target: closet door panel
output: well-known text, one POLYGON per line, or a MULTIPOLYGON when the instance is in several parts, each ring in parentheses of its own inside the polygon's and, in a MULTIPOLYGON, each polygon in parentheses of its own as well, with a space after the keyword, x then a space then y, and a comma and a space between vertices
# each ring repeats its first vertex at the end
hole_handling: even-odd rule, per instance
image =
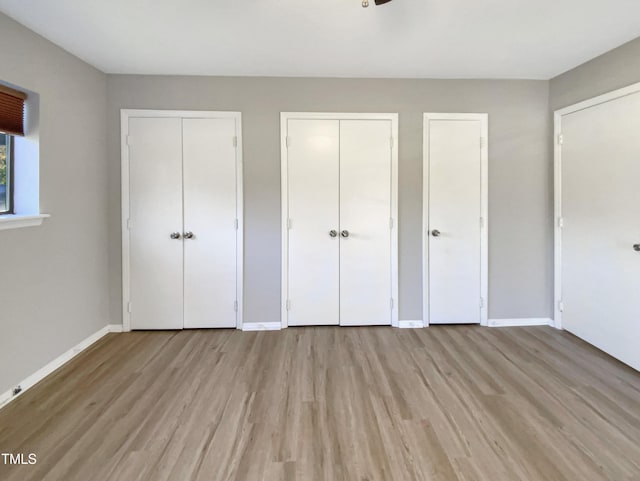
POLYGON ((288 133, 290 141, 287 164, 288 174, 288 204, 290 224, 288 231, 288 297, 290 306, 287 323, 292 326, 301 325, 334 325, 339 323, 339 238, 330 236, 330 230, 338 231, 339 213, 339 120, 288 120, 288 133))
POLYGON ((426 254, 429 266, 429 324, 462 324, 481 323, 481 309, 480 305, 481 289, 481 148, 482 124, 476 120, 431 120, 429 124, 428 153, 430 163, 424 167, 429 169, 429 215, 427 237, 428 250, 426 254))
POLYGON ((236 328, 236 313, 234 304, 236 300, 236 220, 237 216, 236 167, 236 149, 234 142, 236 127, 234 119, 182 119, 183 139, 184 191, 184 231, 187 235, 184 240, 184 328, 236 328))
POLYGON ((391 325, 391 190, 391 122, 387 120, 342 120, 340 126, 340 325, 391 325))
POLYGON ((637 213, 640 199, 640 93, 635 93, 563 116, 562 121, 562 218, 562 300, 563 304, 562 327, 636 369, 640 369, 640 252, 634 246, 640 243, 640 218, 637 213))
POLYGON ((129 118, 130 238, 130 277, 131 329, 183 329, 183 244, 181 239, 171 239, 171 233, 182 233, 182 162, 181 120, 177 118, 129 118))

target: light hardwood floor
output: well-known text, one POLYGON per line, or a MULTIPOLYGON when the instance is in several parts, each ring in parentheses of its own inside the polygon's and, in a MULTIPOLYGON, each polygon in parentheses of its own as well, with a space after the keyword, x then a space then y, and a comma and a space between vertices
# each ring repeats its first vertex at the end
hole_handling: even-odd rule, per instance
POLYGON ((37 465, 16 467, 0 465, 1 481, 164 481, 228 480, 389 481, 435 480, 460 481, 640 481, 640 374, 566 333, 544 327, 495 329, 445 326, 416 330, 381 328, 292 328, 279 332, 195 331, 112 334, 0 411, 0 452, 37 453, 37 465))

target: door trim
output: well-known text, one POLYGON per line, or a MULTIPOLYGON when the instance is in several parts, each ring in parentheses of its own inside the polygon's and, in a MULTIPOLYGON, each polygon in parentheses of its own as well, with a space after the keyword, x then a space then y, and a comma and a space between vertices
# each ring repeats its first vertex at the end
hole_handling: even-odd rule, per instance
POLYGON ((482 219, 480 240, 481 258, 481 272, 480 293, 483 300, 480 310, 481 326, 488 326, 488 230, 489 226, 488 199, 488 113, 423 113, 423 209, 422 232, 422 252, 423 256, 422 267, 423 293, 423 328, 430 325, 429 312, 429 261, 428 257, 430 236, 429 235, 429 167, 430 163, 429 154, 429 121, 434 120, 470 120, 481 121, 481 167, 480 171, 481 193, 481 215, 482 219))
POLYGON ((553 140, 554 148, 554 270, 554 327, 562 330, 562 313, 561 304, 563 295, 562 288, 562 143, 561 139, 562 131, 562 118, 567 115, 640 92, 640 83, 636 83, 629 86, 606 93, 554 111, 554 136, 553 140))
POLYGON ((288 320, 287 297, 288 289, 288 167, 287 142, 287 121, 296 119, 359 120, 391 120, 392 141, 391 152, 391 214, 392 218, 391 239, 391 294, 393 301, 393 306, 391 310, 391 325, 398 328, 398 312, 399 308, 398 295, 398 113, 355 113, 281 112, 280 132, 281 142, 281 256, 281 328, 288 328, 288 320))
POLYGON ((236 216, 238 223, 236 234, 236 293, 238 309, 236 315, 236 329, 242 329, 243 321, 243 275, 244 243, 243 239, 244 225, 243 192, 243 172, 242 131, 241 112, 173 110, 155 110, 121 109, 121 222, 122 244, 122 312, 123 332, 131 331, 131 319, 128 307, 130 300, 130 242, 128 226, 130 197, 129 192, 130 187, 129 176, 129 151, 127 143, 129 118, 199 118, 234 119, 235 123, 237 143, 236 154, 236 216))

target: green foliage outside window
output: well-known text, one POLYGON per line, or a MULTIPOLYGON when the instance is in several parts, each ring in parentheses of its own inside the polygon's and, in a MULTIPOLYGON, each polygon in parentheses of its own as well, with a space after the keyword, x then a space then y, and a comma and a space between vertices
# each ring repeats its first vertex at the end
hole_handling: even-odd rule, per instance
MULTIPOLYGON (((6 144, 0 144, 0 184, 6 184, 7 162, 6 155, 6 144)), ((6 139, 6 137, 2 136, 3 137, 6 139)))
POLYGON ((7 157, 8 151, 8 145, 10 137, 4 134, 0 133, 0 213, 7 213, 9 207, 8 203, 10 200, 10 195, 8 182, 10 181, 10 174, 9 169, 11 168, 10 161, 7 157))

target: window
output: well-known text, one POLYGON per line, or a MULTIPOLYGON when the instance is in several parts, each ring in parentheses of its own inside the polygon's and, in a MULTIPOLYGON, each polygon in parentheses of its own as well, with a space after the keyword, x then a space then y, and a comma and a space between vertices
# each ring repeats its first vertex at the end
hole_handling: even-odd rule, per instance
POLYGON ((39 96, 36 92, 26 93, 7 86, 0 79, 0 231, 40 225, 49 215, 40 212, 39 197, 39 96))
POLYGON ((13 161, 14 153, 14 136, 24 137, 25 133, 25 102, 27 98, 26 93, 14 89, 0 84, 0 214, 14 214, 14 207, 13 203, 14 199, 14 165, 13 161))
POLYGON ((6 134, 0 133, 0 215, 13 213, 13 137, 6 134))

